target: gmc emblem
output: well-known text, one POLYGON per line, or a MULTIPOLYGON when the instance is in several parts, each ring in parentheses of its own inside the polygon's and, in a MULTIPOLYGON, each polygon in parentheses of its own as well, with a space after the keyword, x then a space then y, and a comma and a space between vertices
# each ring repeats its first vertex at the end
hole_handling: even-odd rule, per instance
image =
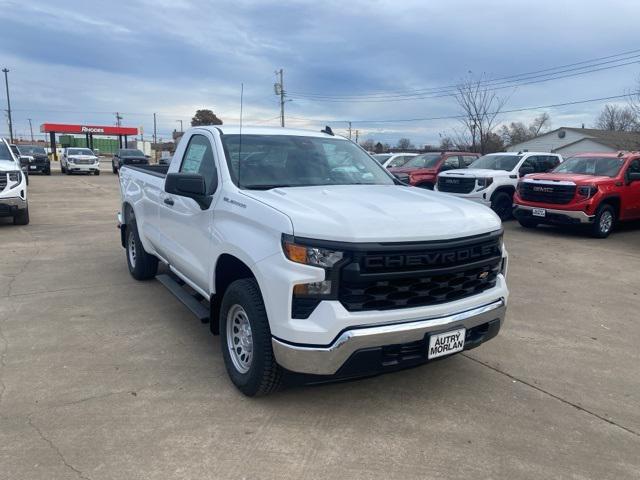
POLYGON ((551 193, 553 192, 553 188, 551 187, 533 186, 533 191, 538 192, 551 193))
POLYGON ((459 184, 460 182, 460 180, 459 179, 451 178, 445 178, 445 182, 448 183, 455 184, 459 184))
POLYGON ((362 259, 363 266, 368 269, 432 266, 447 265, 452 265, 480 258, 501 255, 501 250, 499 244, 491 243, 492 244, 476 245, 460 249, 428 252, 411 254, 396 254, 367 256, 362 259))

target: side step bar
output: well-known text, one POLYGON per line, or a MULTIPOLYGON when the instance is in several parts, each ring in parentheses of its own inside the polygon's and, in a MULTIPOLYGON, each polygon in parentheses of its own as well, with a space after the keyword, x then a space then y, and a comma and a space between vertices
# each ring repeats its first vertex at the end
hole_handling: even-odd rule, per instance
POLYGON ((183 281, 172 275, 166 274, 161 274, 156 276, 156 279, 161 283, 179 300, 203 323, 207 323, 211 320, 209 319, 210 311, 208 307, 201 303, 204 298, 199 293, 195 292, 190 293, 187 289, 191 290, 183 281))

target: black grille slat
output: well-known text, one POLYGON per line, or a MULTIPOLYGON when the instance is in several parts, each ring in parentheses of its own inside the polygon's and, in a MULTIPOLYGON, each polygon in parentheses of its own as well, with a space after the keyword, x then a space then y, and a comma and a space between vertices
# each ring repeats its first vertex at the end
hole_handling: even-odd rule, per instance
POLYGON ((7 174, 4 172, 0 172, 0 191, 2 191, 6 188, 7 182, 7 174))
POLYGON ((560 204, 565 204, 571 202, 575 195, 576 189, 576 185, 565 185, 539 184, 527 182, 523 182, 520 186, 520 195, 523 200, 545 203, 560 204))
POLYGON ((475 186, 476 182, 475 178, 453 177, 440 176, 438 179, 438 190, 443 192, 454 193, 468 193, 472 192, 475 186))

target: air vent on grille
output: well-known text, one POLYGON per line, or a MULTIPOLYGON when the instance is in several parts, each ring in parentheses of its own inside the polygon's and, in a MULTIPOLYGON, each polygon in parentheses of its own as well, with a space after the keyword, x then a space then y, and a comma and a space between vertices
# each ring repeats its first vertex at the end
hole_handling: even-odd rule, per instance
POLYGON ((0 191, 4 190, 7 184, 7 174, 4 172, 0 172, 0 191))
POLYGON ((557 204, 565 204, 570 202, 574 197, 576 189, 575 185, 552 184, 542 183, 523 182, 520 186, 520 191, 519 193, 522 199, 530 201, 557 204))
POLYGON ((438 179, 438 190, 443 192, 456 193, 470 193, 474 189, 476 181, 475 178, 454 177, 440 176, 438 179))

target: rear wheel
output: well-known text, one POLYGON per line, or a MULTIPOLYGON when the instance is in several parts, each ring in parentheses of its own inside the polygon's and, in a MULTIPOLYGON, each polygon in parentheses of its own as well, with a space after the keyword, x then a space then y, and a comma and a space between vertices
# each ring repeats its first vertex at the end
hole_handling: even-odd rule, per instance
POLYGON ((145 251, 138 234, 136 222, 133 218, 126 226, 126 254, 128 267, 131 275, 137 280, 147 280, 155 277, 158 266, 158 259, 145 251))
POLYGON ((255 280, 250 278, 233 281, 225 292, 220 309, 220 332, 221 344, 225 365, 230 379, 241 392, 248 396, 260 396, 274 392, 280 387, 282 378, 282 368, 276 363, 271 344, 271 335, 267 315, 259 288, 255 280))
POLYGON ((591 233, 594 238, 607 238, 613 229, 616 219, 615 210, 611 205, 605 204, 599 207, 595 216, 594 221, 591 227, 591 233))
POLYGON ((505 192, 497 192, 493 197, 491 201, 491 207, 494 211, 500 218, 503 221, 510 219, 512 215, 512 196, 505 192))

